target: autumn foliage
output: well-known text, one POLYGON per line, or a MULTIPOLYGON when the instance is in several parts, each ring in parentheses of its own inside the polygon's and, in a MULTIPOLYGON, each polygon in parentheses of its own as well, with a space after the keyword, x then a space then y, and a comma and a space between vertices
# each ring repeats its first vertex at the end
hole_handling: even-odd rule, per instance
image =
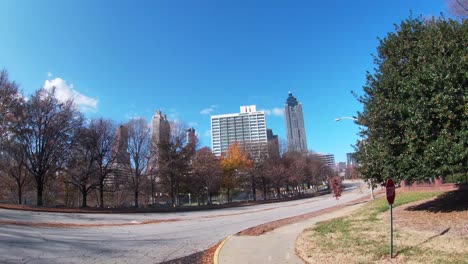
POLYGON ((221 156, 220 163, 221 169, 223 170, 223 174, 222 187, 226 188, 227 191, 228 201, 231 201, 230 193, 233 188, 237 186, 241 179, 240 178, 244 171, 252 166, 253 162, 248 158, 247 154, 242 151, 238 143, 232 143, 229 147, 226 153, 221 156))

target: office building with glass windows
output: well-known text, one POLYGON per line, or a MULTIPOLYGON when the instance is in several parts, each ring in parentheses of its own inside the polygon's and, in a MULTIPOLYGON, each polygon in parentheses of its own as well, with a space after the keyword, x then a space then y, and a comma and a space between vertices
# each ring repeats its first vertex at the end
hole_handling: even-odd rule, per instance
POLYGON ((303 114, 302 109, 302 105, 289 91, 288 97, 286 101, 284 112, 287 139, 288 151, 308 152, 307 146, 306 135, 303 114))
POLYGON ((230 144, 237 142, 244 150, 257 153, 263 152, 267 152, 267 134, 265 112, 263 111, 257 111, 255 105, 248 106, 240 106, 240 113, 227 114, 211 116, 211 126, 212 148, 213 153, 217 156, 221 156, 225 152, 226 152, 230 144))

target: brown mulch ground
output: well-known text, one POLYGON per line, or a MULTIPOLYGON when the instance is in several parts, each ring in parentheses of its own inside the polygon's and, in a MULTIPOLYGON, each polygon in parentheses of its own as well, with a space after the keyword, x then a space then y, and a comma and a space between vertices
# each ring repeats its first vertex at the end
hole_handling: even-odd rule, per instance
POLYGON ((222 242, 222 241, 219 242, 208 249, 204 251, 198 252, 185 257, 180 258, 160 263, 163 264, 195 264, 193 263, 202 264, 213 264, 214 262, 214 256, 215 252, 218 247, 222 242))
MULTIPOLYGON (((394 220, 395 227, 402 230, 413 230, 431 232, 435 234, 460 236, 463 237, 468 237, 468 191, 452 191, 444 194, 438 197, 412 203, 398 207, 393 210, 394 220)), ((388 223, 389 221, 389 211, 383 215, 383 219, 388 223)))

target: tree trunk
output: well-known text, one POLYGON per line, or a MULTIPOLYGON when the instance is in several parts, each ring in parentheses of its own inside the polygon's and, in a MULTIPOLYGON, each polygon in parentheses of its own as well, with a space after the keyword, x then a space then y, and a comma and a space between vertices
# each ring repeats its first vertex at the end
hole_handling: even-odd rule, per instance
POLYGON ((230 188, 227 188, 227 202, 230 203, 230 188))
POLYGON ((104 185, 103 181, 101 181, 99 187, 100 203, 99 201, 100 205, 100 208, 104 208, 104 185))
POLYGON ((253 201, 256 201, 256 184, 254 179, 252 176, 252 189, 253 201))
POLYGON ((21 205, 22 203, 22 185, 20 181, 18 179, 17 183, 18 189, 18 204, 21 205))
POLYGON ((82 190, 82 207, 87 207, 87 192, 85 186, 82 190))
POLYGON ((263 200, 267 200, 267 192, 266 181, 265 177, 262 177, 263 193, 263 200))
POLYGON ((279 199, 281 198, 280 188, 278 184, 277 189, 278 200, 279 199))
POLYGON ((371 194, 371 200, 375 200, 374 189, 373 183, 372 179, 367 180, 369 181, 369 183, 371 194))
POLYGON ((151 180, 151 202, 152 206, 153 206, 155 202, 154 193, 154 180, 151 180))
POLYGON ((139 207, 138 200, 138 193, 139 195, 138 191, 135 191, 134 194, 135 203, 135 207, 138 208, 139 207))
POLYGON ((37 182, 37 206, 43 206, 43 187, 44 187, 42 182, 37 182))

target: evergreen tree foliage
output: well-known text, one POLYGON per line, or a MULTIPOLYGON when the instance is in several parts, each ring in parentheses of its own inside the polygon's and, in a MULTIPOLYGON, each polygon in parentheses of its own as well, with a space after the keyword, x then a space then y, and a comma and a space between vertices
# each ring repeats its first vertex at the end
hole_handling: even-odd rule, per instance
POLYGON ((362 139, 357 145, 357 155, 363 177, 376 179, 380 181, 390 177, 400 180, 406 179, 411 181, 437 177, 443 177, 456 173, 466 173, 468 168, 468 86, 467 82, 468 72, 468 24, 466 20, 458 21, 442 17, 429 19, 408 17, 381 41, 377 49, 378 53, 374 58, 375 70, 373 74, 367 72, 367 83, 363 88, 365 94, 358 99, 364 106, 362 112, 358 112, 358 123, 366 127, 361 133, 362 139))

